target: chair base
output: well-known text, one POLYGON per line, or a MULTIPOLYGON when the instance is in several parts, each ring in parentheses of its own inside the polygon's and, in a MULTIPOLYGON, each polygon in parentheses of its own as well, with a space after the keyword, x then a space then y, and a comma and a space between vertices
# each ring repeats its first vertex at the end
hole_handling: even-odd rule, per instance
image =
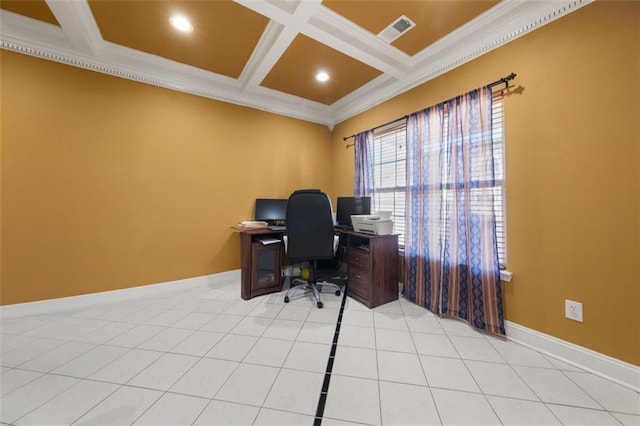
POLYGON ((341 296, 341 290, 339 286, 333 283, 324 281, 316 282, 310 282, 297 278, 291 283, 291 287, 287 291, 284 298, 284 302, 287 303, 292 300, 305 296, 306 294, 313 293, 318 308, 322 308, 323 304, 320 295, 321 292, 327 292, 324 290, 329 290, 337 296, 341 296))

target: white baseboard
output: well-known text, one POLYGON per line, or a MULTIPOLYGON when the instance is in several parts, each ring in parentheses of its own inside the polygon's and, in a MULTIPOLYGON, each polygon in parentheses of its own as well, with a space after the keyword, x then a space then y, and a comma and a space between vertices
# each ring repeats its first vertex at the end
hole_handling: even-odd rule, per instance
POLYGON ((640 367, 634 365, 560 339, 509 321, 505 321, 506 334, 508 339, 565 362, 630 388, 640 393, 640 367))
MULTIPOLYGON (((508 339, 570 364, 588 371, 640 392, 640 367, 622 361, 526 327, 506 320, 505 325, 508 339)), ((202 287, 222 281, 233 280, 240 280, 240 270, 232 270, 219 273, 162 283, 83 295, 25 303, 4 306, 0 306, 0 318, 4 319, 30 315, 40 315, 72 310, 79 310, 110 303, 116 303, 147 296, 155 296, 188 288, 195 288, 202 287)))
POLYGON ((240 269, 219 273, 161 283, 95 293, 39 301, 0 306, 0 318, 6 319, 29 315, 35 315, 48 314, 71 310, 80 310, 104 304, 121 302, 147 296, 155 296, 188 288, 202 287, 220 280, 240 278, 240 269))

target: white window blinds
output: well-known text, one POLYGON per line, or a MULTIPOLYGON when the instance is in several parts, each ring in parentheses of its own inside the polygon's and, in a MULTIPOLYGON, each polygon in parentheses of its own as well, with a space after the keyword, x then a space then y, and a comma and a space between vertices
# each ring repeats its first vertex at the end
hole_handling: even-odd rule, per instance
MULTIPOLYGON (((375 131, 373 152, 374 164, 374 187, 372 203, 372 211, 391 211, 394 224, 394 233, 398 233, 401 248, 404 244, 405 222, 406 157, 406 122, 402 120, 375 131)), ((505 180, 504 165, 504 135, 503 102, 502 94, 494 94, 492 117, 492 137, 494 141, 494 180, 490 179, 490 175, 478 177, 482 181, 477 191, 491 191, 494 197, 482 197, 479 193, 472 201, 478 203, 484 203, 488 199, 493 199, 493 208, 496 215, 497 239, 499 262, 502 268, 506 268, 506 239, 504 185, 505 180)), ((492 205, 475 205, 477 211, 486 210, 489 215, 492 205)))
POLYGON ((405 228, 405 198, 406 176, 406 127, 404 119, 399 126, 393 126, 382 131, 376 132, 374 139, 374 194, 372 202, 372 211, 391 211, 394 225, 394 233, 399 234, 399 244, 403 247, 405 228))

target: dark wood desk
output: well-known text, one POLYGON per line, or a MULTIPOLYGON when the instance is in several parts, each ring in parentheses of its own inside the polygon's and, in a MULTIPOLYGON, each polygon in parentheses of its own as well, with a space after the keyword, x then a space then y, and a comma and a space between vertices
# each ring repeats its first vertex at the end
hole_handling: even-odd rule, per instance
POLYGON ((282 241, 283 231, 272 231, 266 228, 243 229, 233 227, 240 234, 241 246, 241 299, 248 300, 256 296, 280 291, 282 286, 281 273, 281 266, 284 253, 284 247, 282 241), (261 237, 268 237, 281 240, 279 243, 264 244, 259 241, 261 237))
MULTIPOLYGON (((372 235, 348 231, 339 231, 345 240, 346 254, 345 260, 348 267, 348 295, 372 308, 398 299, 398 235, 372 235)), ((233 227, 240 234, 241 244, 241 299, 248 300, 257 296, 282 291, 281 265, 286 257, 282 240, 283 231, 274 231, 264 228, 244 229, 233 227), (262 244, 259 239, 265 237, 279 239, 280 243, 262 244)))
POLYGON ((398 235, 373 235, 348 231, 342 231, 346 238, 346 258, 348 269, 348 295, 364 304, 370 309, 398 299, 399 290, 398 285, 398 235))

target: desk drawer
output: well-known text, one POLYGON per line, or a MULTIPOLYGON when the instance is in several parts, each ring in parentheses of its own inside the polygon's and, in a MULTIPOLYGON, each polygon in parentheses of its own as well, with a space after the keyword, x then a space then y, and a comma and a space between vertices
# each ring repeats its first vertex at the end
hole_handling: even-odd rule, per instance
POLYGON ((348 252, 348 265, 366 269, 367 271, 369 268, 369 252, 367 251, 354 248, 350 248, 348 252))
POLYGON ((370 278, 367 270, 362 268, 357 267, 349 264, 348 271, 348 286, 349 292, 359 296, 367 300, 369 296, 369 286, 370 278))

